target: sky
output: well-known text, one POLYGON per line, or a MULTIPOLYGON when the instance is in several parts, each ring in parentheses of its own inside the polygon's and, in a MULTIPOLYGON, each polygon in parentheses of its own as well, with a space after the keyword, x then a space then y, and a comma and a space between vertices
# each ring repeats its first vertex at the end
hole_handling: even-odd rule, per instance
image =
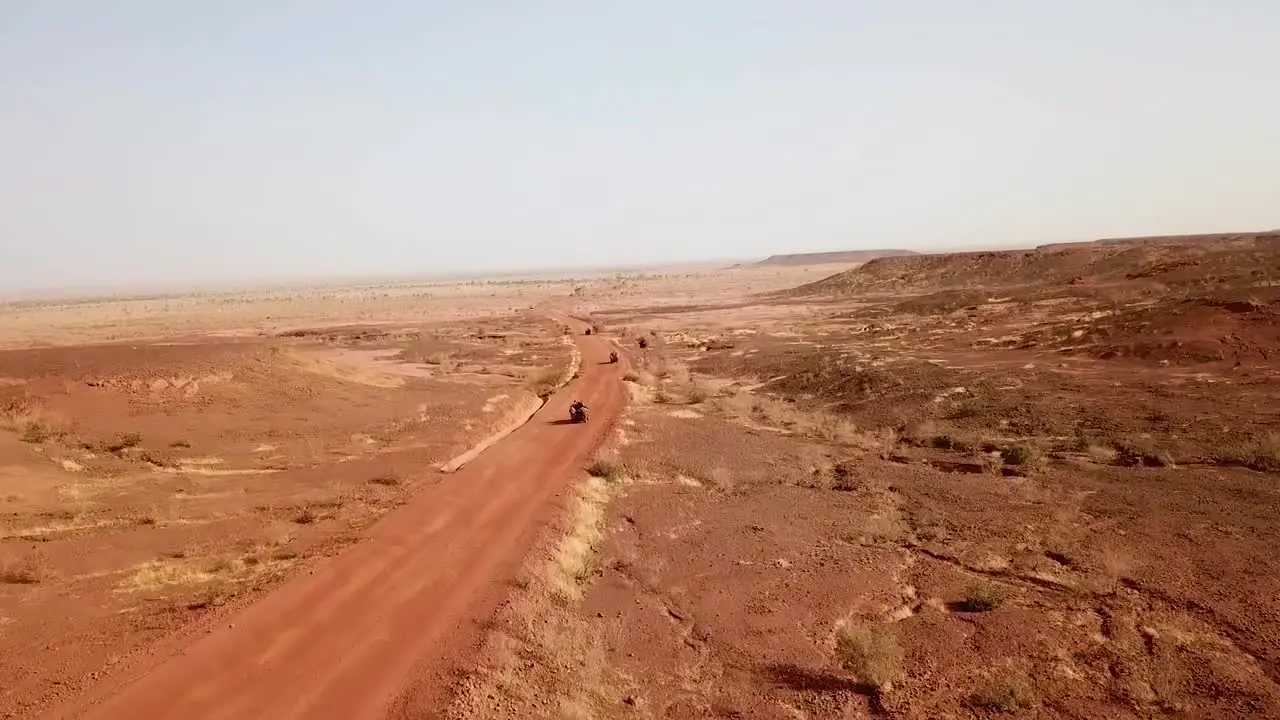
POLYGON ((778 253, 886 247, 922 249, 1022 245, 1115 236, 1280 228, 1280 4, 1263 0, 769 0, 581 0, 436 2, 431 0, 0 0, 0 290, 386 274, 403 275, 744 258, 778 253))

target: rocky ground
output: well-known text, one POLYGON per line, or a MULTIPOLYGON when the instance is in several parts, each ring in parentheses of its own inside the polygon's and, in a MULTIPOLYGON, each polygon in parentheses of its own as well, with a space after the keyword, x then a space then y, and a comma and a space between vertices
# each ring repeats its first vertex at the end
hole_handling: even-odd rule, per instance
POLYGON ((970 256, 882 259, 793 293, 675 298, 659 307, 597 302, 590 317, 637 356, 629 415, 582 484, 592 522, 565 527, 582 556, 567 574, 554 545, 532 562, 527 583, 495 628, 487 661, 470 681, 468 697, 498 698, 485 716, 591 717, 910 718, 977 717, 1280 717, 1280 569, 1275 558, 1280 545, 1280 373, 1274 248, 1268 239, 1228 238, 1205 247, 1105 248, 1056 277, 1039 275, 1053 261, 1018 253, 982 259, 990 285, 976 284, 970 256))

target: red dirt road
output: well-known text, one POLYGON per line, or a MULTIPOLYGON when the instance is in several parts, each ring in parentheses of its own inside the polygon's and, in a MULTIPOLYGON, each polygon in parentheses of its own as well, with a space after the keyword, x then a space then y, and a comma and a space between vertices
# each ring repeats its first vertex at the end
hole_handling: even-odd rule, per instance
POLYGON ((467 667, 483 623, 497 606, 541 527, 557 510, 555 498, 566 490, 572 473, 601 441, 624 402, 623 363, 606 364, 611 341, 602 337, 578 336, 583 358, 581 376, 556 395, 527 423, 471 463, 385 517, 371 529, 366 540, 297 577, 254 604, 223 620, 185 648, 160 649, 146 666, 108 680, 77 701, 50 711, 45 717, 99 719, 130 717, 222 720, 241 719, 339 718, 343 720, 438 717, 458 671, 467 667), (574 396, 590 405, 593 419, 585 426, 562 423, 574 396))

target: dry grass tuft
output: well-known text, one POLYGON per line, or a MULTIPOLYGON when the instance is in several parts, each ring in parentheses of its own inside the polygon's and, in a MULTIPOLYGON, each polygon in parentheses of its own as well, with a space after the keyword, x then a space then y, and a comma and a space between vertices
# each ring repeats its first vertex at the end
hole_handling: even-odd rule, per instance
POLYGON ((28 585, 40 583, 48 576, 48 572, 44 565, 34 558, 28 558, 20 562, 0 564, 0 584, 24 584, 28 585))
POLYGON ((896 639, 888 629, 876 627, 860 627, 856 628, 841 628, 836 635, 836 656, 841 667, 854 675, 858 682, 874 688, 879 692, 886 692, 904 675, 902 666, 904 654, 896 639))
POLYGON ((1004 460, 1001 453, 997 452, 991 453, 982 453, 979 457, 979 461, 984 471, 989 474, 998 475, 1002 475, 1004 468, 1004 460))
POLYGON ((763 396, 757 396, 746 390, 739 390, 730 394, 715 396, 713 408, 722 415, 732 420, 753 422, 784 429, 794 434, 850 446, 866 451, 876 452, 886 459, 891 455, 898 442, 897 429, 862 430, 852 421, 838 414, 820 410, 806 411, 790 401, 763 396))
POLYGON ((296 557, 296 553, 260 544, 251 552, 242 557, 221 556, 193 560, 184 552, 166 554, 166 558, 139 566, 116 588, 120 592, 134 594, 161 595, 171 592, 196 591, 196 599, 189 607, 202 607, 215 604, 234 593, 234 586, 275 573, 289 566, 296 557))
POLYGON ((1044 463, 1044 456, 1040 449, 1031 443, 1022 442, 1013 445, 1002 451, 1002 458, 1006 464, 1030 470, 1039 468, 1044 463))
POLYGON ((1015 713, 1035 707, 1036 699, 1030 683, 1026 678, 1019 676, 1009 676, 991 682, 969 698, 969 704, 975 708, 1009 714, 1015 713))
POLYGON ((140 566, 121 586, 121 591, 133 593, 154 593, 172 588, 199 585, 213 581, 217 575, 216 571, 206 571, 184 562, 175 562, 157 561, 140 566))
POLYGON ((310 508, 304 508, 293 518, 293 522, 298 524, 305 525, 311 524, 320 519, 320 516, 310 508))
POLYGON ((115 454, 140 446, 143 441, 141 434, 136 432, 127 432, 119 435, 112 441, 103 445, 103 450, 110 453, 115 454))
POLYGON ((557 391, 561 385, 562 371, 552 368, 547 368, 532 375, 528 382, 529 389, 540 398, 545 399, 549 397, 557 391))
POLYGON ((44 420, 30 420, 23 424, 19 437, 24 442, 32 444, 41 444, 55 437, 56 433, 56 429, 48 422, 44 420))
POLYGON ((568 519, 568 530, 556 547, 546 578, 550 594, 559 601, 569 603, 579 599, 594 570, 594 558, 597 547, 603 535, 605 522, 604 509, 610 495, 610 483, 602 476, 591 474, 579 487, 570 507, 568 519))
POLYGON ((0 410, 0 429, 16 433, 21 441, 33 444, 40 444, 66 435, 67 431, 60 421, 48 413, 38 399, 29 396, 8 401, 0 410))
POLYGON ((1217 458, 1219 464, 1240 466, 1261 472, 1280 472, 1280 433, 1268 433, 1270 434, 1257 436, 1222 451, 1217 458))
POLYGON ((610 451, 601 451, 596 454, 585 468, 589 475, 611 482, 617 482, 623 479, 628 473, 628 466, 621 461, 617 453, 610 451))
POLYGON ((690 404, 700 404, 715 396, 715 389, 707 381, 693 377, 688 383, 684 393, 687 399, 690 404))
POLYGON ((1000 607, 1006 599, 1006 593, 1002 587, 988 583, 978 583, 968 587, 960 604, 965 611, 972 612, 986 612, 994 610, 1000 607))
POLYGON ((1095 444, 1087 444, 1084 450, 1085 454, 1095 463, 1103 465, 1109 465, 1114 464, 1117 460, 1117 451, 1113 448, 1095 444))

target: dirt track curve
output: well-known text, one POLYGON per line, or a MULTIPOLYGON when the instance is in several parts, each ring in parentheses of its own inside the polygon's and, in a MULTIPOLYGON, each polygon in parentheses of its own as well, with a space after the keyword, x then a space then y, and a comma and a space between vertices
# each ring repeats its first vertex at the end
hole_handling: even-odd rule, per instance
POLYGON ((438 718, 458 671, 466 668, 480 636, 480 626, 494 612, 542 525, 553 516, 572 475, 601 440, 624 403, 623 363, 608 365, 609 339, 578 335, 582 356, 582 375, 553 397, 529 422, 438 485, 421 492, 370 529, 366 539, 291 580, 257 602, 228 617, 186 646, 159 651, 143 666, 94 688, 84 697, 44 715, 51 719, 182 718, 188 720, 438 718), (562 423, 572 398, 579 397, 592 409, 592 419, 586 426, 562 423))

